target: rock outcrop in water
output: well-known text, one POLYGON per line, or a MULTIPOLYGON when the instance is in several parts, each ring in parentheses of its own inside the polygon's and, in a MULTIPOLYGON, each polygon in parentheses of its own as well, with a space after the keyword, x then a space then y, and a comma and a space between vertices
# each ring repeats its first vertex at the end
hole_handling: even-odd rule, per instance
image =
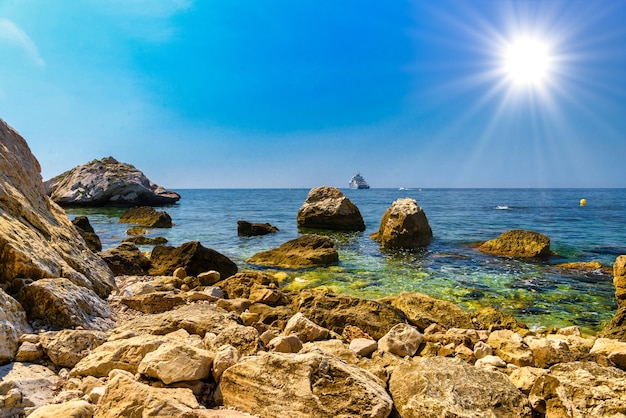
POLYGON ((543 259, 551 257, 550 242, 550 238, 542 234, 533 231, 517 230, 513 230, 504 233, 497 238, 484 243, 479 247, 479 251, 495 255, 525 258, 539 258, 543 259))
POLYGON ((166 205, 176 203, 181 197, 177 194, 153 183, 139 170, 130 164, 117 161, 112 156, 78 166, 55 177, 45 182, 45 190, 52 200, 61 205, 72 206, 105 206, 109 205, 118 206, 151 206, 166 205))
POLYGON ((246 261, 252 264, 271 266, 286 268, 306 268, 336 264, 338 261, 338 253, 331 239, 324 236, 312 234, 306 234, 289 241, 276 248, 255 254, 246 261))
POLYGON ((370 235, 372 239, 379 242, 383 247, 390 248, 414 249, 426 246, 432 238, 433 234, 425 214, 423 210, 414 199, 408 198, 395 200, 384 214, 381 220, 380 226, 378 231, 370 235))
POLYGON ((349 199, 337 188, 326 186, 322 186, 310 190, 306 200, 297 213, 297 223, 299 227, 315 229, 347 231, 365 231, 365 225, 361 213, 354 203, 349 199))

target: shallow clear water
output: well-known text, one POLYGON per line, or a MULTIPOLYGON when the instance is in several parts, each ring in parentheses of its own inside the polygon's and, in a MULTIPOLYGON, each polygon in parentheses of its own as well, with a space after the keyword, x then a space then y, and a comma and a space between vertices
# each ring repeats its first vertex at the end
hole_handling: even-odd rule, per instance
MULTIPOLYGON (((561 262, 597 260, 610 267, 619 254, 626 254, 626 189, 438 189, 410 190, 380 189, 358 190, 344 189, 344 193, 359 207, 367 226, 364 233, 327 233, 336 241, 341 263, 334 267, 288 272, 283 284, 289 288, 325 286, 334 290, 362 297, 375 298, 407 291, 421 292, 456 303, 469 310, 484 306, 493 306, 505 310, 533 327, 579 325, 589 331, 598 330, 615 312, 614 291, 611 276, 565 272, 552 267, 561 262), (368 235, 378 229, 381 217, 395 199, 412 196, 424 210, 435 236, 428 248, 413 252, 383 251, 368 235), (491 239, 510 229, 530 229, 551 237, 551 248, 560 255, 547 262, 532 262, 493 257, 479 253, 471 244, 491 239), (578 205, 581 198, 588 200, 585 208, 578 205)), ((245 260, 257 252, 273 248, 299 235, 295 216, 308 195, 308 189, 219 189, 197 190, 178 190, 182 197, 178 204, 163 208, 172 216, 175 226, 170 229, 152 229, 150 236, 165 236, 175 246, 195 240, 228 256, 242 268, 259 268, 247 265, 245 260), (237 237, 237 220, 263 223, 268 222, 280 229, 279 233, 249 238, 237 237)), ((66 209, 70 218, 80 214, 87 215, 106 248, 114 247, 125 237, 128 226, 116 222, 123 209, 107 208, 72 209, 66 209)))

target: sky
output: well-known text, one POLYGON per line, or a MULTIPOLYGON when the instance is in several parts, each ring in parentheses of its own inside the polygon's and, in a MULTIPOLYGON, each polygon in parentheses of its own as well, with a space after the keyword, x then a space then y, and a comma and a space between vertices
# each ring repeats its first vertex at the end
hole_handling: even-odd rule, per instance
POLYGON ((168 188, 307 188, 325 185, 347 188, 349 179, 359 170, 372 187, 626 187, 626 2, 613 0, 521 1, 493 0, 399 0, 387 2, 364 0, 0 0, 0 116, 26 139, 40 163, 44 180, 91 160, 111 156, 134 165, 156 183, 168 188))

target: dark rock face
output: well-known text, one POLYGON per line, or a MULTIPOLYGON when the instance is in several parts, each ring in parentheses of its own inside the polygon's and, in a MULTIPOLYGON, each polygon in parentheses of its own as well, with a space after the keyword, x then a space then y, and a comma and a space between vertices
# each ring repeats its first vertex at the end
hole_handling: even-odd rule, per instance
POLYGON ((293 299, 293 306, 295 310, 301 312, 309 319, 319 325, 341 334, 346 325, 356 326, 377 340, 381 338, 396 324, 406 322, 406 317, 401 311, 385 303, 369 300, 360 299, 349 296, 311 290, 304 290, 293 299))
POLYGON ((244 298, 249 299, 251 303, 262 303, 269 306, 284 305, 290 303, 285 294, 280 290, 278 281, 274 278, 261 272, 246 272, 244 273, 238 273, 224 280, 218 282, 214 284, 222 289, 228 299, 244 298))
POLYGON ((135 237, 130 237, 123 240, 122 242, 126 242, 133 243, 139 245, 158 245, 165 244, 169 241, 166 238, 158 236, 156 237, 134 236, 135 237))
POLYGON ((298 227, 317 229, 347 231, 365 231, 365 224, 358 208, 338 189, 333 187, 324 186, 312 189, 309 193, 305 202, 298 212, 297 217, 298 227))
POLYGON ((306 268, 318 266, 332 265, 338 262, 338 253, 331 239, 323 236, 311 234, 306 234, 289 241, 274 249, 258 253, 247 260, 249 263, 269 266, 273 266, 287 268, 306 268))
POLYGON ((279 229, 273 226, 268 223, 261 224, 257 223, 251 223, 247 221, 241 220, 237 222, 238 226, 238 235, 243 236, 254 236, 265 235, 271 233, 279 232, 279 229))
POLYGON ((151 266, 150 260, 132 243, 123 242, 118 247, 99 253, 99 256, 104 260, 115 275, 144 275, 147 273, 151 266))
POLYGON ((498 238, 485 242, 479 247, 479 251, 491 254, 496 255, 524 258, 537 258, 544 259, 549 258, 551 254, 549 237, 533 231, 517 230, 513 230, 504 233, 498 238))
POLYGON ((153 266, 148 273, 151 275, 172 275, 175 269, 179 267, 184 268, 188 275, 197 276, 201 273, 213 270, 218 271, 223 278, 226 278, 237 273, 238 269, 235 263, 227 257, 216 251, 205 247, 197 241, 193 241, 184 244, 179 247, 163 246, 159 245, 153 249, 150 260, 153 266))
POLYGON ((98 236, 95 232, 88 219, 86 216, 78 216, 71 222, 76 228, 85 241, 89 249, 94 252, 98 252, 102 251, 102 245, 100 240, 98 236))
POLYGON ((415 200, 408 198, 403 199, 399 199, 391 205, 384 214, 380 224, 379 231, 370 235, 373 240, 380 242, 383 247, 390 248, 396 248, 413 249, 425 246, 429 243, 433 235, 424 211, 417 204, 415 200))
POLYGON ((172 220, 169 214, 163 211, 157 211, 151 207, 145 206, 130 208, 120 216, 119 221, 121 223, 125 223, 148 227, 163 228, 172 228, 172 220))
POLYGON ((86 164, 78 166, 49 180, 44 183, 46 192, 57 204, 71 206, 105 206, 109 205, 120 206, 155 205, 166 205, 176 203, 181 196, 153 183, 139 170, 130 164, 119 162, 111 157, 95 160, 86 164))

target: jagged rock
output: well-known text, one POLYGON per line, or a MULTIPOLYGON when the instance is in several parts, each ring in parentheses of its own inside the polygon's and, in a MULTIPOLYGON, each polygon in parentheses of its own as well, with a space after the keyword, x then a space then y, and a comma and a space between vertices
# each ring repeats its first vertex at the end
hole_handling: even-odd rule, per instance
POLYGON ((237 273, 238 269, 235 263, 227 257, 212 249, 206 248, 199 242, 194 241, 183 244, 179 247, 163 246, 156 246, 152 251, 150 259, 153 266, 149 272, 152 275, 171 275, 177 267, 183 267, 190 276, 196 276, 202 273, 211 270, 219 271, 221 277, 226 278, 237 273))
POLYGON ((478 249, 482 252, 497 255, 524 258, 548 258, 552 254, 550 248, 550 238, 542 234, 533 231, 517 230, 513 230, 504 233, 497 238, 483 243, 478 249))
POLYGON ((47 418, 52 417, 75 418, 91 418, 95 412, 96 406, 82 399, 78 399, 58 404, 49 404, 36 409, 33 413, 28 416, 31 418, 47 418))
POLYGON ((415 325, 422 331, 433 323, 441 325, 447 328, 473 328, 471 317, 455 304, 418 293, 412 293, 402 292, 396 297, 383 299, 384 302, 389 302, 393 306, 400 310, 406 315, 408 320, 415 325))
POLYGON ((170 384, 176 382, 198 380, 209 378, 214 355, 208 351, 191 346, 179 341, 172 341, 159 346, 157 349, 146 354, 141 361, 138 367, 138 372, 144 375, 161 380, 164 384, 170 384))
POLYGON ((365 224, 358 208, 337 188, 326 186, 311 189, 302 207, 298 210, 297 217, 297 223, 299 227, 316 229, 350 231, 365 231, 365 224))
POLYGON ((216 349, 212 370, 212 375, 215 381, 215 382, 219 382, 224 371, 230 367, 238 362, 241 356, 239 352, 236 348, 229 344, 225 344, 216 349))
POLYGON ((525 335, 529 332, 526 324, 519 322, 511 315, 491 307, 486 307, 471 313, 471 318, 473 326, 475 329, 492 331, 504 329, 508 329, 516 332, 522 335, 525 335))
POLYGON ((153 183, 139 170, 127 163, 119 162, 112 157, 95 160, 67 171, 45 182, 45 190, 52 200, 61 205, 84 206, 105 206, 109 205, 124 206, 151 205, 166 205, 176 203, 181 196, 153 183))
POLYGON ((102 245, 100 239, 91 225, 87 217, 85 216, 78 216, 72 220, 72 224, 76 227, 80 235, 82 236, 86 243, 88 248, 93 252, 98 252, 102 251, 102 245))
POLYGON ((251 223, 240 219, 237 223, 237 230, 239 236, 254 236, 265 235, 271 233, 279 232, 278 228, 268 223, 261 224, 259 223, 251 223))
POLYGON ((301 340, 295 335, 283 335, 275 337, 268 342, 267 347, 270 351, 276 352, 287 353, 298 353, 302 349, 303 345, 301 340))
POLYGON ((341 334, 346 325, 352 325, 358 327, 375 339, 381 339, 394 325, 406 321, 405 315, 397 309, 387 304, 371 300, 360 299, 349 296, 311 290, 303 290, 293 299, 293 306, 295 310, 301 312, 308 318, 317 324, 337 333, 341 334))
MULTIPOLYGON (((59 277, 68 278, 78 285, 92 289, 105 298, 115 286, 112 274, 104 262, 89 250, 63 210, 46 196, 41 178, 39 163, 32 154, 25 140, 0 118, 0 197, 0 210, 3 214, 3 219, 0 223, 0 284, 10 284, 14 278, 29 278, 35 280, 42 278, 59 277)), ((19 288, 11 290, 18 292, 19 288)))
POLYGON ((524 366, 534 366, 534 359, 533 352, 528 345, 524 341, 520 335, 510 330, 498 330, 491 333, 486 343, 493 348, 495 354, 507 362, 521 367, 524 366))
POLYGON ((233 346, 242 356, 253 355, 257 353, 262 348, 260 337, 258 332, 255 328, 237 324, 233 324, 223 329, 217 333, 217 335, 211 338, 205 337, 206 345, 209 350, 216 351, 220 347, 227 344, 233 346))
POLYGON ((110 249, 98 254, 102 259, 106 263, 116 276, 125 275, 144 275, 150 269, 151 263, 149 259, 132 243, 127 242, 123 242, 115 248, 110 249))
POLYGON ((532 414, 528 400, 510 381, 506 375, 502 373, 479 369, 461 360, 441 357, 422 358, 411 364, 400 364, 394 369, 389 382, 389 389, 400 416, 406 418, 439 417, 496 418, 508 417, 513 418, 526 417, 530 418, 532 414))
POLYGON ((537 382, 538 378, 548 373, 548 370, 540 368, 530 367, 519 367, 521 368, 514 369, 509 376, 512 383, 521 391, 526 394, 529 394, 533 386, 537 382))
POLYGON ((334 247, 334 243, 330 238, 323 236, 311 234, 305 234, 295 239, 288 241, 276 248, 255 254, 246 261, 252 264, 289 268, 306 268, 336 264, 339 259, 337 250, 334 247))
POLYGON ((14 299, 6 293, 0 287, 0 364, 11 361, 14 357, 18 349, 20 335, 33 332, 26 318, 26 314, 19 302, 14 299))
POLYGON ((87 288, 77 286, 68 279, 58 278, 54 279, 41 279, 26 286, 21 289, 18 298, 25 310, 30 321, 39 320, 51 329, 56 330, 67 328, 81 327, 85 329, 102 330, 109 330, 115 326, 111 309, 108 304, 91 290, 87 288))
POLYGON ((539 377, 533 386, 529 396, 533 409, 547 417, 614 417, 623 416, 626 409, 626 373, 614 367, 604 367, 592 362, 571 362, 552 366, 547 374, 539 377))
POLYGON ((283 331, 285 335, 295 335, 303 342, 309 342, 318 340, 327 339, 329 335, 329 330, 318 325, 304 316, 302 313, 298 312, 288 321, 283 331))
POLYGON ((378 342, 378 350, 388 352, 402 357, 409 356, 413 356, 424 339, 423 335, 415 328, 407 324, 399 323, 390 329, 388 333, 383 336, 378 342))
POLYGON ((433 234, 425 214, 423 210, 414 199, 408 198, 403 198, 395 201, 385 212, 381 220, 380 226, 378 231, 370 235, 372 239, 379 242, 383 247, 390 248, 398 248, 413 249, 426 246, 432 238, 433 234))
POLYGON ((134 207, 127 210, 120 215, 119 222, 122 223, 134 224, 140 226, 159 228, 172 228, 172 220, 169 214, 164 211, 157 211, 153 208, 148 206, 141 206, 139 207, 134 207))
POLYGON ((249 299, 251 303, 262 303, 269 306, 284 305, 290 302, 287 297, 281 290, 278 282, 274 277, 262 272, 245 272, 238 273, 214 284, 222 290, 228 299, 242 298, 249 299))
POLYGON ((547 368, 555 364, 569 362, 575 360, 574 355, 570 350, 566 341, 562 340, 542 338, 527 336, 524 341, 532 351, 535 366, 541 368, 547 368))
POLYGON ((589 354, 599 354, 605 356, 618 367, 623 370, 626 370, 626 342, 617 341, 612 339, 602 338, 597 338, 589 354))
POLYGON ((372 353, 378 349, 378 345, 376 341, 371 339, 365 338, 356 338, 351 341, 349 346, 350 350, 354 352, 356 355, 364 357, 369 357, 372 353))
POLYGON ((392 409, 392 402, 388 394, 373 375, 356 367, 347 364, 337 358, 317 353, 293 354, 271 352, 256 356, 246 357, 223 373, 220 386, 225 406, 233 407, 246 412, 262 416, 335 417, 357 416, 362 417, 387 417, 392 409))
POLYGON ((624 342, 626 342, 626 305, 619 308, 613 317, 609 322, 602 330, 598 335, 598 337, 614 339, 624 342))
POLYGON ((618 309, 622 307, 626 306, 626 255, 622 255, 616 258, 613 268, 613 283, 615 287, 615 297, 618 305, 618 309))
POLYGON ((112 376, 106 386, 106 390, 98 403, 98 407, 93 418, 143 417, 165 418, 178 417, 193 417, 193 411, 200 407, 191 389, 177 388, 157 388, 135 381, 132 377, 123 372, 118 372, 112 376))
POLYGON ((46 367, 39 365, 15 362, 0 367, 0 411, 3 417, 20 417, 25 415, 37 408, 52 402, 55 394, 54 389, 59 384, 60 379, 56 374, 46 367))
POLYGON ((59 367, 67 367, 72 368, 81 360, 89 354, 93 350, 107 341, 107 335, 104 331, 82 330, 63 330, 58 332, 50 332, 44 333, 41 337, 41 344, 46 354, 55 365, 59 367))
POLYGON ((15 362, 35 362, 43 357, 43 350, 40 344, 33 343, 26 341, 21 343, 15 356, 15 362))

